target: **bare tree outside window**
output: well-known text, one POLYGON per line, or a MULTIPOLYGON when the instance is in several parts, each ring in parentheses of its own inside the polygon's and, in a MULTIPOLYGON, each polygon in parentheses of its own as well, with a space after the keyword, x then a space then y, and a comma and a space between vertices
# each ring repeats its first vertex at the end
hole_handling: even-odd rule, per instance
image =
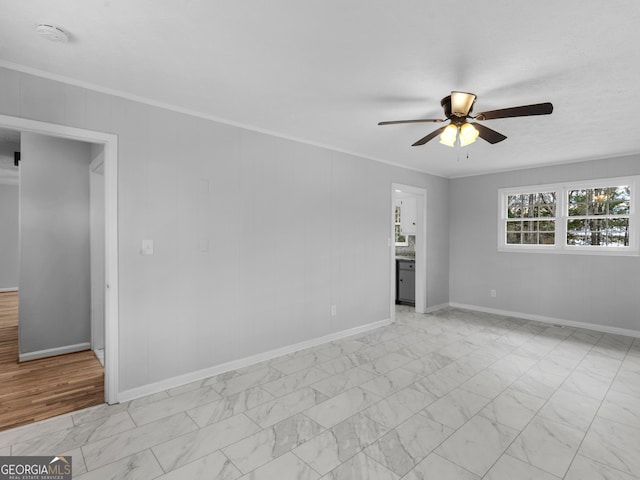
POLYGON ((568 196, 567 245, 600 246, 629 246, 629 221, 631 192, 629 186, 617 186, 619 187, 591 188, 569 190, 568 196))
POLYGON ((507 244, 555 245, 555 232, 556 192, 541 192, 539 193, 532 193, 509 195, 507 201, 507 244))

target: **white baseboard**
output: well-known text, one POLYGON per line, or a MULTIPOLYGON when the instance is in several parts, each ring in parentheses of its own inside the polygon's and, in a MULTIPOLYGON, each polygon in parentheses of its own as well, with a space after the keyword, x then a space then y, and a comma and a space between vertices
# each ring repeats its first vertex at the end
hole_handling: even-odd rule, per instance
POLYGON ((4 288, 0 288, 0 293, 9 292, 16 292, 19 290, 18 287, 6 287, 4 288))
POLYGON ((104 348, 100 349, 94 349, 93 351, 95 355, 103 367, 104 367, 105 364, 104 359, 104 348))
POLYGON ((452 302, 448 304, 450 307, 500 315, 515 317, 527 320, 535 321, 548 324, 556 324, 566 326, 586 329, 601 332, 640 338, 640 331, 604 325, 569 320, 544 316, 504 310, 452 302))
POLYGON ((443 304, 435 305, 427 308, 425 311, 425 313, 430 313, 447 307, 451 305, 449 303, 445 303, 443 304))
POLYGON ((386 319, 302 342, 229 362, 188 373, 131 389, 119 392, 118 399, 120 403, 180 386, 251 365, 326 343, 348 337, 391 324, 391 319, 386 319))
POLYGON ((59 347, 49 349, 26 353, 19 353, 19 362, 21 362, 33 360, 50 357, 64 354, 77 352, 91 349, 91 345, 89 342, 59 347))

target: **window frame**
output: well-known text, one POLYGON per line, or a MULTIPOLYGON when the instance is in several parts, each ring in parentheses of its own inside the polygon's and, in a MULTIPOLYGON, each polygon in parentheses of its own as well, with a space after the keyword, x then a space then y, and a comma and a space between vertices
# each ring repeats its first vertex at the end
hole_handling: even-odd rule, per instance
POLYGON ((640 176, 627 176, 578 181, 504 188, 498 189, 498 251, 503 252, 572 254, 593 255, 612 255, 635 256, 640 255, 639 241, 640 235, 640 215, 638 211, 638 206, 640 198, 640 176), (570 219, 568 195, 571 190, 617 187, 623 185, 630 186, 629 223, 629 246, 567 245, 567 224, 570 219), (530 244, 507 244, 508 199, 509 195, 518 195, 551 192, 556 192, 555 223, 555 241, 554 245, 530 244))

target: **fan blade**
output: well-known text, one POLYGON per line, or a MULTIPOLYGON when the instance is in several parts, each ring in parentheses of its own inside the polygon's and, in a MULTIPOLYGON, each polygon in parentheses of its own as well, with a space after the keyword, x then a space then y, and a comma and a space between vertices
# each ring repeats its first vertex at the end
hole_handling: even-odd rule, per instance
POLYGON ((502 141, 506 139, 507 137, 496 131, 476 122, 471 123, 478 131, 480 137, 489 143, 494 144, 502 141))
POLYGON ((551 114, 553 110, 553 105, 548 102, 545 103, 535 104, 489 111, 479 113, 473 118, 480 120, 486 120, 502 118, 541 115, 551 114))
POLYGON ((379 122, 378 125, 404 124, 407 123, 431 123, 433 122, 438 123, 443 122, 446 120, 438 119, 418 119, 414 120, 405 120, 391 121, 387 121, 379 122))
POLYGON ((418 146, 423 145, 442 133, 446 127, 446 126, 438 129, 432 132, 424 137, 413 144, 411 145, 414 146, 418 146))

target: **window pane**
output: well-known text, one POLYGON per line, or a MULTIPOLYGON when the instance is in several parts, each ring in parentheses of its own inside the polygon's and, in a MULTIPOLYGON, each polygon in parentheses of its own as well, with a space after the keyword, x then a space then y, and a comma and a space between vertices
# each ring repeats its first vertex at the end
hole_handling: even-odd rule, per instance
POLYGON ((631 195, 630 186, 626 185, 628 186, 620 186, 615 188, 615 191, 616 199, 620 201, 627 201, 627 202, 631 199, 631 195))
POLYGON ((521 244, 521 235, 520 233, 508 232, 507 235, 507 244, 521 244))
POLYGON ((630 215, 630 186, 619 186, 617 187, 599 187, 576 190, 571 190, 568 195, 569 207, 569 216, 584 216, 592 218, 577 220, 567 220, 567 244, 585 246, 629 246, 629 218, 610 218, 614 215, 630 215), (609 218, 601 218, 608 215, 609 218))
POLYGON ((508 205, 508 218, 520 218, 522 215, 522 195, 509 195, 507 203, 508 205))
POLYGON ((608 215, 609 213, 608 208, 610 203, 604 202, 593 201, 589 206, 588 213, 588 215, 608 215))
POLYGON ((507 218, 527 218, 550 217, 555 217, 555 212, 556 196, 555 192, 541 192, 539 193, 534 193, 511 195, 507 195, 507 218))
POLYGON ((535 207, 536 217, 554 217, 555 215, 555 207, 554 203, 549 205, 543 205, 535 207))
POLYGON ((618 219, 593 219, 573 220, 567 221, 567 245, 593 246, 629 246, 629 218, 620 218, 618 219))
POLYGON ((609 210, 611 214, 616 215, 628 215, 630 210, 629 203, 629 201, 625 200, 626 201, 621 201, 617 203, 611 203, 609 210))
POLYGON ((583 203, 570 203, 568 208, 568 212, 569 216, 583 216, 587 214, 587 204, 583 203))
POLYGON ((569 216, 588 216, 611 215, 615 214, 622 215, 629 214, 630 186, 620 186, 618 187, 594 188, 589 189, 571 190, 568 195, 568 208, 569 216))
POLYGON ((567 235, 567 245, 576 246, 582 246, 587 245, 587 241, 584 234, 576 233, 569 235, 569 232, 567 235))
POLYGON ((555 234, 553 233, 540 233, 539 236, 539 243, 543 245, 554 245, 555 243, 555 234))
POLYGON ((568 196, 569 204, 575 204, 584 203, 587 199, 587 190, 570 190, 568 196))
POLYGON ((522 230, 522 222, 518 221, 508 221, 507 224, 507 232, 518 232, 522 230))
POLYGON ((508 220, 506 226, 507 240, 507 244, 538 244, 543 245, 554 244, 555 240, 555 220, 525 220, 521 221, 517 220, 508 220))
POLYGON ((555 221, 540 221, 539 224, 538 228, 540 231, 549 232, 555 231, 555 221))
POLYGON ((589 233, 588 239, 590 243, 589 244, 593 246, 602 246, 606 245, 606 241, 607 219, 594 219, 588 221, 589 233))
POLYGON ((546 192, 541 194, 543 203, 547 205, 555 205, 556 203, 556 192, 546 192))
POLYGON ((609 214, 620 215, 628 215, 630 212, 630 186, 620 186, 618 187, 613 187, 608 189, 607 194, 608 210, 609 214))
POLYGON ((620 247, 629 246, 629 218, 623 218, 621 219, 609 219, 606 231, 606 242, 607 246, 611 246, 620 247))
POLYGON ((586 245, 586 233, 588 229, 588 220, 568 220, 567 223, 567 245, 586 245))

